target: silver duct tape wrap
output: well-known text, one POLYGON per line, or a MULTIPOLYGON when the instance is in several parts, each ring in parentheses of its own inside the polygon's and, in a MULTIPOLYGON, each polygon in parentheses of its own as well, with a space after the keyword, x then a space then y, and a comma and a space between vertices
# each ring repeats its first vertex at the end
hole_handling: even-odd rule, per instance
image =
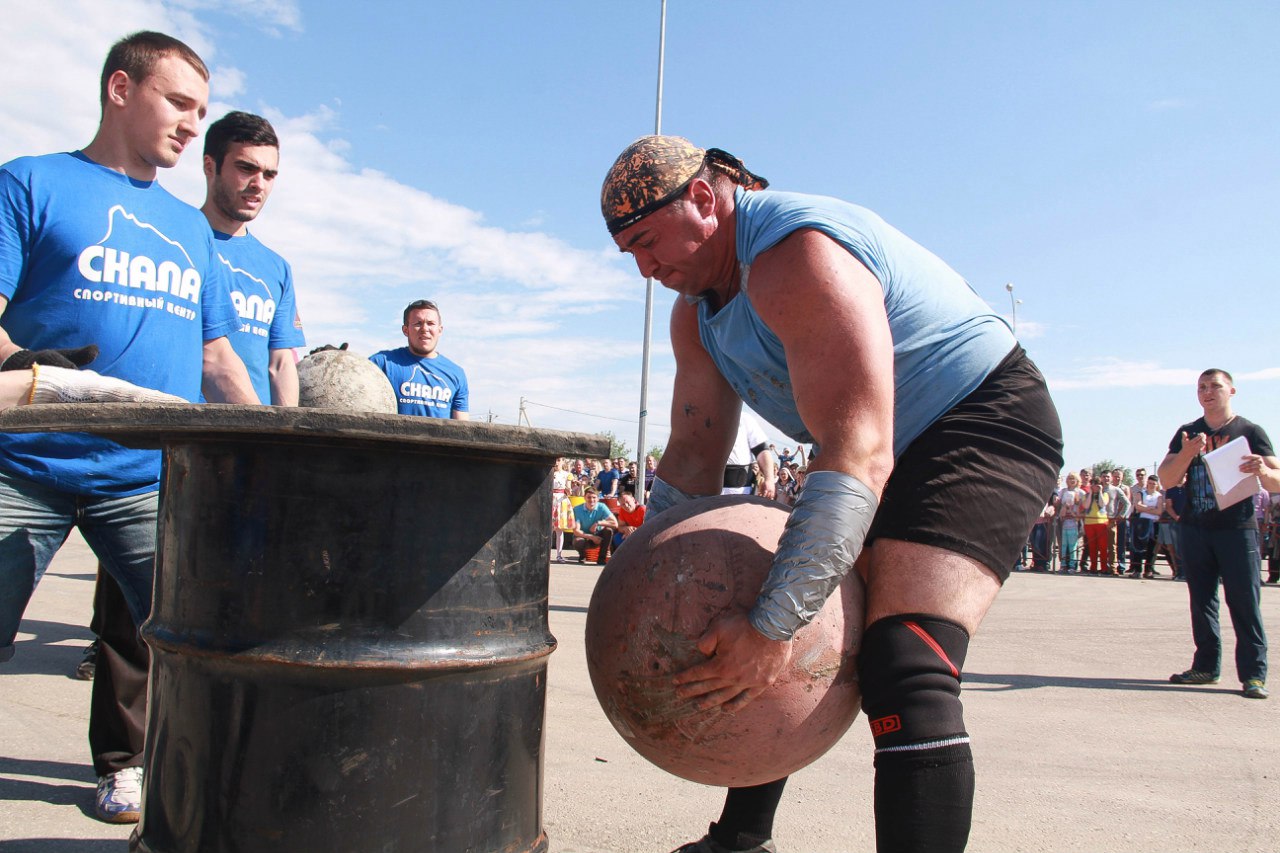
POLYGON ((696 496, 690 495, 655 476, 652 486, 649 491, 646 507, 646 516, 650 518, 676 505, 695 499, 696 496))
POLYGON ((797 630, 812 620, 852 567, 860 553, 878 504, 875 493, 857 478, 841 472, 824 470, 810 473, 790 515, 773 561, 771 570, 749 616, 751 624, 763 635, 774 640, 789 640, 797 630))

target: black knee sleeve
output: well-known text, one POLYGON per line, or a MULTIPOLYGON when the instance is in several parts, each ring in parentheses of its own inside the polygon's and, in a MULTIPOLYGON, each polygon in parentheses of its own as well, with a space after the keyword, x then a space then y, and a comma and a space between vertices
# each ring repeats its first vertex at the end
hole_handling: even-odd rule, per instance
POLYGON ((876 747, 875 803, 877 848, 882 853, 950 853, 964 850, 969 833, 974 789, 973 763, 960 702, 960 675, 970 637, 960 625, 934 616, 916 614, 886 617, 866 629, 859 654, 859 668, 864 710, 870 723, 876 747))
POLYGON ((877 621, 866 630, 859 653, 858 665, 863 707, 872 730, 877 753, 915 750, 949 742, 967 742, 959 698, 961 669, 967 652, 968 634, 959 624, 938 617, 916 614, 891 616, 877 621))

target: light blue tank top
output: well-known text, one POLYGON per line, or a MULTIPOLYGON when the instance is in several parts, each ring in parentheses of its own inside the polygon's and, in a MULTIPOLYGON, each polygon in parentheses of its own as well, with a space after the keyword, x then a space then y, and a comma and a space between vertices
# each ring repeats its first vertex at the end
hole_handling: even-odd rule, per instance
MULTIPOLYGON (((1017 343, 1007 323, 993 312, 957 272, 869 210, 833 198, 771 191, 747 191, 736 191, 736 244, 742 279, 740 292, 717 312, 705 299, 698 304, 700 339, 724 377, 751 408, 791 438, 808 443, 815 440, 799 416, 782 344, 756 313, 748 298, 750 266, 756 257, 798 229, 811 228, 824 233, 845 248, 874 274, 881 284, 894 350, 895 395, 894 410, 894 451, 895 459, 933 422, 979 386, 1017 343)), ((804 310, 821 311, 821 305, 810 305, 804 310)))

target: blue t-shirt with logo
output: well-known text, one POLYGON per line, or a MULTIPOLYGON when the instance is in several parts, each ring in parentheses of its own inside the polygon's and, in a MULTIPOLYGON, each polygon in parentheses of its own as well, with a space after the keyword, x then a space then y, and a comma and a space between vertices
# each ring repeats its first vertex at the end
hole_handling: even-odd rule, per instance
MULTIPOLYGON (((0 167, 0 295, 9 300, 0 322, 15 343, 29 349, 62 348, 96 344, 101 352, 89 369, 195 401, 201 393, 203 342, 230 334, 239 327, 223 265, 218 263, 211 229, 202 213, 171 195, 156 182, 138 181, 92 162, 80 152, 19 158, 0 167)), ((127 449, 106 439, 84 434, 0 434, 0 470, 78 495, 103 496, 138 494, 157 488, 161 459, 158 451, 127 449)))
POLYGON ((271 350, 305 346, 305 339, 297 312, 291 267, 285 259, 264 245, 250 233, 235 237, 214 230, 214 236, 219 260, 228 269, 232 300, 240 319, 238 331, 230 335, 231 345, 244 363, 260 401, 265 404, 272 402, 268 367, 271 350))
POLYGON ((396 392, 399 414, 444 418, 452 417, 453 412, 468 412, 468 386, 465 372, 460 366, 438 353, 433 357, 416 356, 407 346, 398 349, 381 351, 370 357, 370 361, 385 373, 396 392))
POLYGON ((593 510, 588 510, 586 503, 575 506, 573 510, 578 526, 583 532, 590 533, 595 524, 601 521, 613 519, 614 515, 603 502, 598 502, 593 510))

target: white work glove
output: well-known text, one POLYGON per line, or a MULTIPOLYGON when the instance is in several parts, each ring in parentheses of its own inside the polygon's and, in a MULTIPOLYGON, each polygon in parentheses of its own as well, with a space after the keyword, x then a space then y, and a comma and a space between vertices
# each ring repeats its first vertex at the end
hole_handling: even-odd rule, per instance
POLYGON ((187 403, 183 398, 132 384, 115 378, 104 376, 89 370, 75 370, 33 363, 33 389, 29 399, 32 404, 55 403, 82 403, 89 402, 112 403, 128 402, 149 403, 187 403))

